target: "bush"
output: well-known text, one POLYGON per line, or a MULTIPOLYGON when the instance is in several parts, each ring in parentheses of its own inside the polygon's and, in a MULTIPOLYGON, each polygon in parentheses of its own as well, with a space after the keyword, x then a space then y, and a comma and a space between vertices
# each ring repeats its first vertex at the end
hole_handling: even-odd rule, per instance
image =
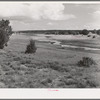
POLYGON ((76 87, 79 88, 95 88, 99 85, 92 79, 79 79, 77 80, 76 78, 77 82, 76 87))
POLYGON ((5 45, 6 47, 7 45, 8 40, 9 42, 9 38, 12 33, 12 29, 10 25, 8 24, 10 24, 9 20, 1 20, 0 23, 0 49, 3 49, 5 45))
POLYGON ((89 35, 86 37, 91 37, 91 35, 89 35))
POLYGON ((48 62, 48 64, 47 64, 49 68, 53 69, 54 70, 60 70, 61 68, 61 67, 58 62, 54 61, 56 62, 48 62))
POLYGON ((91 38, 96 38, 96 36, 94 36, 91 38))
POLYGON ((27 46, 25 53, 35 53, 37 49, 35 43, 35 41, 31 39, 29 44, 27 46))
POLYGON ((47 63, 47 67, 52 69, 55 70, 62 72, 68 72, 68 70, 69 72, 68 67, 62 65, 58 62, 57 61, 51 62, 50 61, 47 63))
POLYGON ((91 58, 87 57, 83 57, 82 60, 81 60, 77 63, 79 67, 83 66, 86 67, 90 67, 91 65, 95 65, 97 63, 91 58))

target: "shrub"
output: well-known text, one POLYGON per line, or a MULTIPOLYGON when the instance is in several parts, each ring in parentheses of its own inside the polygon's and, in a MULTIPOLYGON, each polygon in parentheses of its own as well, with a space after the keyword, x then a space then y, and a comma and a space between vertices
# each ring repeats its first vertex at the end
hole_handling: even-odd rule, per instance
POLYGON ((54 70, 60 70, 61 66, 59 66, 59 63, 55 61, 56 62, 48 62, 48 67, 54 70))
POLYGON ((9 42, 9 38, 12 33, 12 29, 10 25, 8 24, 10 24, 9 20, 1 20, 0 23, 0 49, 3 49, 5 45, 6 47, 7 45, 8 40, 9 42))
POLYGON ((52 80, 49 78, 45 78, 47 79, 42 79, 41 82, 42 84, 47 85, 49 84, 47 83, 52 83, 52 80))
POLYGON ((81 60, 77 63, 79 67, 83 66, 86 67, 90 67, 91 65, 95 65, 96 63, 92 58, 88 57, 83 57, 82 60, 81 60))
POLYGON ((79 88, 96 88, 98 85, 98 83, 93 80, 94 79, 88 78, 86 79, 76 79, 77 82, 76 87, 79 88))
POLYGON ((96 38, 96 36, 94 36, 91 38, 96 38))
POLYGON ((89 35, 86 37, 91 37, 91 35, 89 35))
POLYGON ((67 72, 68 71, 67 67, 60 64, 60 63, 56 61, 54 62, 48 62, 47 64, 48 68, 50 68, 54 70, 56 70, 62 72, 67 72))
POLYGON ((35 43, 35 41, 31 39, 29 44, 27 45, 25 53, 35 53, 37 49, 35 43))

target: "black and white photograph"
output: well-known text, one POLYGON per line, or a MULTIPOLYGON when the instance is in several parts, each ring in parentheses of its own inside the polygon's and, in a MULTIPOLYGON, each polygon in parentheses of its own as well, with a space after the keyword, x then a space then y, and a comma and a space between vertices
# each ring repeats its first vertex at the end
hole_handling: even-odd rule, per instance
MULTIPOLYGON (((75 89, 82 88, 100 88, 100 2, 96 3, 87 2, 83 3, 73 2, 70 3, 66 2, 60 2, 54 1, 56 2, 0 2, 0 88, 46 88, 44 89, 53 88, 51 89, 57 88, 77 88, 75 89)), ((54 92, 59 90, 55 89, 54 92)), ((49 90, 50 92, 54 90, 49 90)))

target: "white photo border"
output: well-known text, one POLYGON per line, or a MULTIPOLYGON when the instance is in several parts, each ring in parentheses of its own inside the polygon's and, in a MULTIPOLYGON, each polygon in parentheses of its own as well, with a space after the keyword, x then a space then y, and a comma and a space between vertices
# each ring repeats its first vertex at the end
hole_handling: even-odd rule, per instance
MULTIPOLYGON (((0 99, 100 99, 100 90, 99 88, 95 89, 94 88, 92 89, 88 89, 72 88, 68 89, 70 88, 53 88, 55 89, 51 88, 27 88, 29 89, 23 88, 18 88, 20 89, 16 88, 18 89, 15 88, 11 89, 13 88, 8 88, 4 89, 6 88, 2 89, 1 87, 0 92, 0 99)), ((14 3, 24 3, 22 2, 29 3, 46 3, 44 2, 49 3, 56 3, 56 2, 60 3, 75 4, 100 4, 100 1, 30 1, 26 0, 28 1, 0 1, 0 3, 5 3, 5 2, 9 3, 13 2, 14 3)))

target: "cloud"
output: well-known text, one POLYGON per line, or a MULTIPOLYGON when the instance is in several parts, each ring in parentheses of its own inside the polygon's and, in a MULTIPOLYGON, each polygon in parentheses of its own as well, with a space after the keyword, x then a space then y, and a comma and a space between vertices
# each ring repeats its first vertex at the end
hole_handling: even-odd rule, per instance
POLYGON ((23 3, 25 4, 21 3, 0 3, 0 16, 3 17, 8 18, 12 20, 18 20, 22 21, 20 20, 26 20, 24 19, 29 20, 27 19, 34 20, 48 19, 51 20, 66 20, 71 19, 76 17, 72 14, 64 14, 64 12, 65 6, 61 3, 23 3))
POLYGON ((91 23, 88 23, 88 27, 89 26, 93 29, 94 28, 99 29, 100 27, 100 7, 99 9, 95 11, 92 13, 91 14, 93 19, 92 19, 91 23))
POLYGON ((94 19, 98 19, 96 20, 100 19, 100 10, 95 11, 93 14, 92 14, 94 19))
POLYGON ((43 19, 58 20, 64 20, 72 18, 75 18, 75 16, 71 14, 64 14, 64 12, 63 12, 65 8, 63 4, 61 3, 52 3, 54 4, 50 3, 52 4, 49 3, 45 4, 38 4, 38 7, 37 4, 31 4, 30 9, 30 10, 32 13, 33 11, 32 16, 34 19, 39 19, 43 18, 43 19))
POLYGON ((25 5, 19 4, 17 4, 13 3, 15 4, 11 3, 0 3, 0 16, 6 17, 17 16, 24 16, 25 14, 25 9, 26 9, 25 5))

